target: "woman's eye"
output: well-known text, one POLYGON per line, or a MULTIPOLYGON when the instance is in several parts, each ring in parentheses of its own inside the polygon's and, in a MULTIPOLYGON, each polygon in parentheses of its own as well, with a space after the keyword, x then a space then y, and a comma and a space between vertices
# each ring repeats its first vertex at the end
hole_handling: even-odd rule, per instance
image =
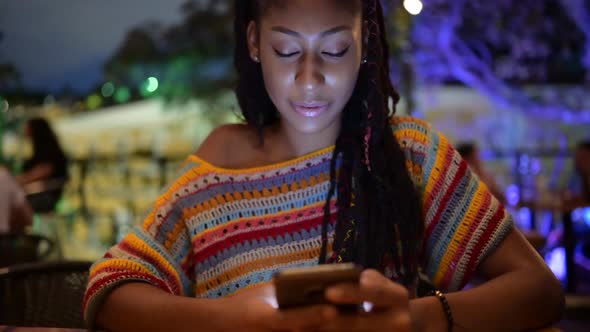
POLYGON ((343 50, 344 51, 334 53, 330 52, 322 52, 323 54, 328 56, 331 57, 339 58, 342 57, 348 52, 349 48, 349 47, 343 50))
POLYGON ((283 53, 275 49, 274 50, 276 54, 276 55, 282 58, 289 58, 298 54, 299 54, 299 51, 291 52, 287 53, 283 53))

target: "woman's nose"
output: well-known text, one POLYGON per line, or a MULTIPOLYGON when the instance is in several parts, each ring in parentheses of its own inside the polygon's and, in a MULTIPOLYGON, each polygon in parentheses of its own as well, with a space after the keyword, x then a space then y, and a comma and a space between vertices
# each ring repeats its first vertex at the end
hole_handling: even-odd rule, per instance
POLYGON ((325 82, 325 78, 322 72, 321 67, 321 60, 316 58, 312 55, 309 55, 302 58, 296 76, 296 80, 297 84, 301 86, 304 90, 309 91, 314 90, 325 82))

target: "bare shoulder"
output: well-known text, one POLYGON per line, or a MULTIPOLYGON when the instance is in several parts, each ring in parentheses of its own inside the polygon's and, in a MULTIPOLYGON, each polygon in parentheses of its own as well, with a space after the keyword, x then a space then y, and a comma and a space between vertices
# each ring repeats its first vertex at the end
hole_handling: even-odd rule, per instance
POLYGON ((250 144, 255 136, 253 136, 253 129, 245 124, 227 124, 219 127, 212 131, 199 148, 195 154, 201 159, 206 161, 211 164, 221 167, 229 167, 235 164, 235 157, 248 151, 250 144), (235 152, 240 151, 240 153, 235 152))

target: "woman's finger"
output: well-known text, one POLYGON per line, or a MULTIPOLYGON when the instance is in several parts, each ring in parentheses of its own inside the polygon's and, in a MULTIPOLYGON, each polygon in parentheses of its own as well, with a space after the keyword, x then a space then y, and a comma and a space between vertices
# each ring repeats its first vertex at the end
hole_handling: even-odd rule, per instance
POLYGON ((408 307, 409 298, 409 294, 406 288, 401 285, 394 282, 387 278, 377 271, 373 270, 365 270, 361 276, 360 281, 360 288, 364 301, 369 302, 373 305, 373 309, 404 308, 408 307))
POLYGON ((374 270, 368 270, 363 272, 358 285, 350 284, 342 284, 333 286, 327 289, 325 295, 328 301, 337 304, 358 304, 368 302, 372 304, 374 309, 384 309, 394 307, 402 307, 407 306, 408 298, 408 292, 404 287, 393 282, 374 270))

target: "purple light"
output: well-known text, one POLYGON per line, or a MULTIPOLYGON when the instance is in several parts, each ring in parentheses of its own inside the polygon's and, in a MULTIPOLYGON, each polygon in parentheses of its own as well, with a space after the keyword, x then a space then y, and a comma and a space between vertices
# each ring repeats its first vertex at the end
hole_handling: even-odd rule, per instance
POLYGON ((582 223, 583 222, 586 226, 590 227, 590 207, 585 207, 587 208, 579 208, 572 211, 572 218, 574 221, 582 223))
POLYGON ((510 81, 549 80, 552 75, 546 61, 553 58, 554 52, 565 53, 584 67, 585 75, 590 78, 590 10, 586 0, 556 1, 561 5, 554 9, 545 1, 459 1, 423 0, 424 8, 421 15, 414 17, 411 26, 412 56, 417 82, 429 84, 453 80, 457 80, 475 89, 488 98, 498 107, 518 110, 528 117, 572 124, 587 123, 590 119, 588 106, 583 106, 587 99, 584 95, 550 88, 533 89, 510 81), (565 49, 555 50, 551 40, 563 34, 563 26, 575 26, 582 35, 570 39, 586 50, 581 53, 565 49), (549 8, 562 11, 564 15, 545 15, 542 20, 530 20, 535 16, 529 14, 546 12, 549 8), (503 56, 497 53, 501 48, 503 56))
POLYGON ((530 228, 532 215, 530 209, 528 208, 521 208, 518 212, 518 217, 520 226, 525 229, 526 229, 530 228))
POLYGON ((541 168, 541 164, 539 160, 537 159, 533 159, 531 163, 531 170, 532 174, 537 174, 540 172, 541 168))
POLYGON ((506 197, 508 204, 512 206, 516 206, 518 203, 520 199, 520 195, 519 188, 517 185, 513 184, 509 186, 508 186, 506 190, 506 197))
POLYGON ((557 247, 545 255, 545 259, 549 267, 557 278, 563 281, 566 275, 565 256, 565 249, 562 247, 557 247))
POLYGON ((528 155, 523 155, 520 157, 519 168, 519 172, 524 175, 529 173, 530 161, 530 159, 528 155))

